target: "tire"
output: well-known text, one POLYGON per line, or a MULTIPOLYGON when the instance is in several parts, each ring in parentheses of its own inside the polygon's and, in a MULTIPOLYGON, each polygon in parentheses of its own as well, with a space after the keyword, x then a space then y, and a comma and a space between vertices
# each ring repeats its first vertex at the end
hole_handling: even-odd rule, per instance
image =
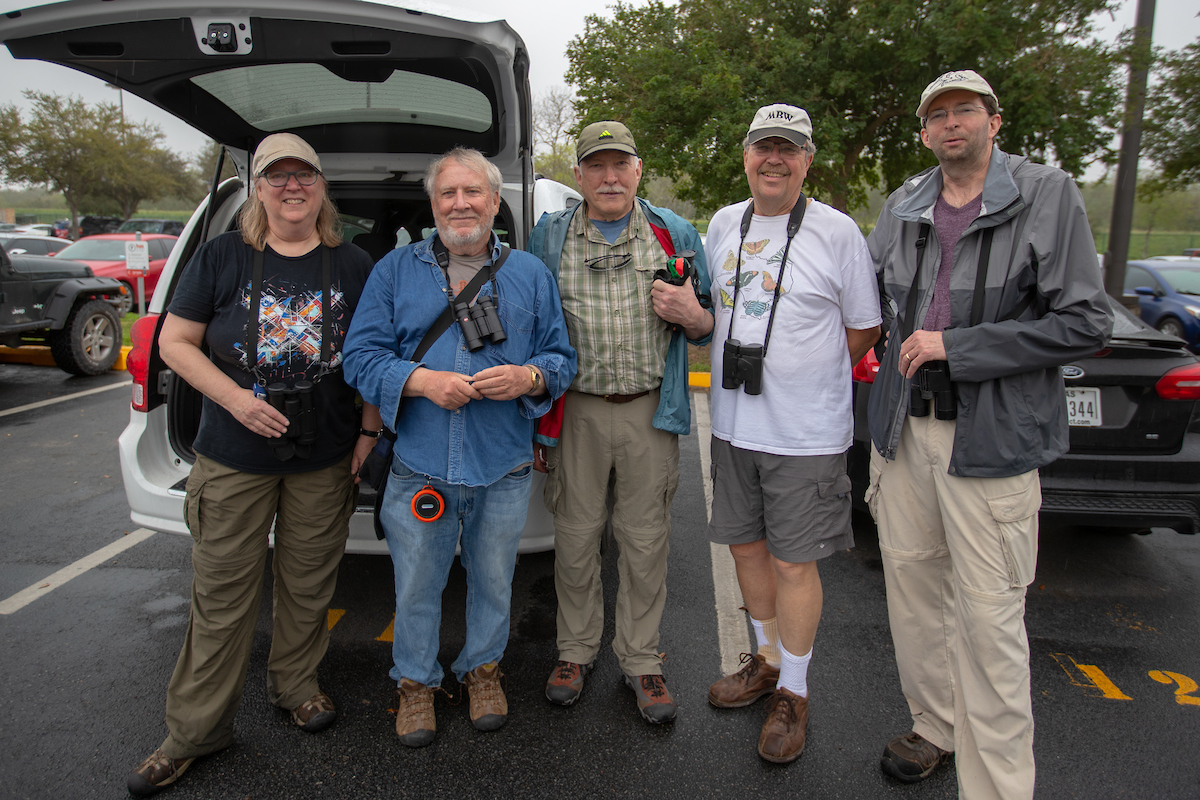
POLYGON ((134 288, 126 281, 122 280, 121 282, 125 287, 127 291, 127 295, 120 298, 120 302, 116 309, 119 317, 122 317, 131 311, 136 305, 136 296, 134 288))
POLYGON ((1159 321, 1157 328, 1160 332, 1186 340, 1186 337, 1183 326, 1180 321, 1172 317, 1167 317, 1159 321))
POLYGON ((50 340, 51 352, 57 365, 66 372, 77 375, 98 375, 110 369, 120 354, 122 339, 121 323, 116 311, 111 304, 101 299, 77 303, 70 313, 63 329, 56 332, 50 340))

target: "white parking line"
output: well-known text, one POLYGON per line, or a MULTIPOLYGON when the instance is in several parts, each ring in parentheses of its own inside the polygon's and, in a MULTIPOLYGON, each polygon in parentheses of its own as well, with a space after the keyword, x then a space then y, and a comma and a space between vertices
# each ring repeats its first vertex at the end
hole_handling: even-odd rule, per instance
POLYGON ((112 384, 67 395, 37 402, 0 411, 0 417, 6 416, 66 401, 111 390, 111 389, 130 386, 133 381, 127 380, 120 383, 112 384))
MULTIPOLYGON (((740 666, 740 654, 751 650, 745 614, 741 609, 743 602, 733 560, 728 547, 710 543, 715 608, 717 619, 722 675, 726 675, 736 672, 740 666)), ((702 481, 705 493, 707 516, 711 520, 712 486, 710 475, 710 457, 709 446, 711 431, 708 395, 702 392, 694 392, 692 398, 697 420, 697 437, 701 459, 702 481)))
POLYGON ((9 615, 21 609, 30 603, 129 548, 145 540, 157 532, 144 528, 139 528, 95 552, 75 562, 13 595, 0 603, 0 615, 9 615))

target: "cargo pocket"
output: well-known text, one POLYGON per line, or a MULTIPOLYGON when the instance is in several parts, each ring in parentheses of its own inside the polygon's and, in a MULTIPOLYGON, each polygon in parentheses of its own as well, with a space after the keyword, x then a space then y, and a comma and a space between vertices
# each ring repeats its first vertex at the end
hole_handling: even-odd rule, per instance
POLYGON ((1040 484, 1035 473, 1028 486, 1023 490, 993 498, 987 498, 990 511, 998 526, 1001 539, 1001 547, 1007 570, 1010 588, 1026 587, 1034 580, 1037 554, 1037 526, 1035 518, 1041 504, 1040 484))
POLYGON ((559 460, 556 447, 546 446, 545 456, 547 469, 543 490, 543 502, 546 509, 551 515, 556 514, 561 497, 561 483, 559 477, 559 460))
POLYGON ((194 541, 198 544, 202 539, 201 506, 206 480, 200 467, 200 463, 198 460, 194 465, 187 481, 184 502, 184 515, 185 523, 194 541))
POLYGON ((869 464, 869 481, 864 496, 864 501, 873 520, 878 524, 879 520, 878 515, 878 507, 880 499, 880 486, 882 471, 876 464, 873 454, 869 464))

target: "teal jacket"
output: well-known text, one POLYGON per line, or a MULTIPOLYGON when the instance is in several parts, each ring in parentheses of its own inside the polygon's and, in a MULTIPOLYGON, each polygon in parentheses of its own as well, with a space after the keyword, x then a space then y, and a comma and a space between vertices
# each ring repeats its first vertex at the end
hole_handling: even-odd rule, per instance
MULTIPOLYGON (((689 433, 691 424, 688 382, 687 341, 682 331, 676 331, 671 335, 661 387, 660 402, 652 423, 656 429, 682 435, 689 433)), ((667 230, 676 251, 692 250, 696 252, 694 263, 697 274, 696 279, 702 291, 709 286, 709 277, 703 245, 694 226, 670 210, 655 207, 639 197, 637 201, 652 226, 667 230)), ((543 214, 529 237, 527 250, 545 263, 557 282, 562 251, 573 216, 584 205, 581 203, 572 208, 557 212, 543 214)), ((536 438, 539 442, 552 446, 556 445, 556 440, 539 433, 536 438)), ((711 334, 691 342, 697 345, 707 344, 711 339, 711 334)))

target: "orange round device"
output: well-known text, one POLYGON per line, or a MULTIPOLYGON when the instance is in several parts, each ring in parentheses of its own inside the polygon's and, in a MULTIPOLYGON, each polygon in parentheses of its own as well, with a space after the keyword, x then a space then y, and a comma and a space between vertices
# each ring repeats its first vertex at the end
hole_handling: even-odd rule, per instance
POLYGON ((415 494, 411 502, 412 513, 420 520, 426 522, 431 522, 440 518, 445 511, 445 500, 431 485, 427 485, 415 494))

